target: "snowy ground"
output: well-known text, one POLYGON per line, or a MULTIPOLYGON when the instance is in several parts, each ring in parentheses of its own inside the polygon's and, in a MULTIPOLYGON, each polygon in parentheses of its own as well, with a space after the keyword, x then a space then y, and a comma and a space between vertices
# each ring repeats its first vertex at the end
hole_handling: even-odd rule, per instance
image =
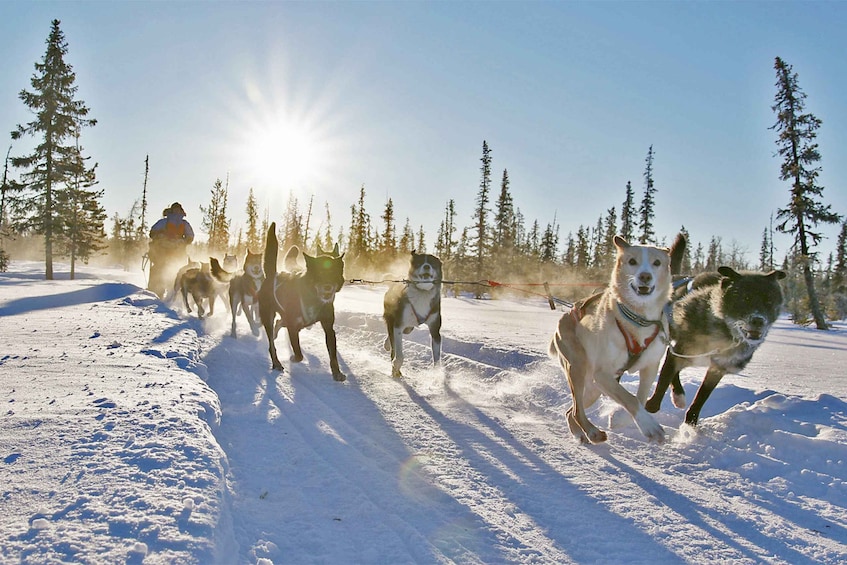
MULTIPOLYGON (((0 403, 0 562, 51 563, 631 563, 841 563, 847 560, 847 340, 845 325, 824 333, 780 322, 742 376, 727 376, 706 405, 697 430, 681 425, 682 413, 666 400, 658 418, 670 436, 664 445, 648 444, 632 424, 611 432, 606 445, 582 447, 571 438, 563 417, 570 400, 561 371, 544 353, 558 316, 541 301, 444 299, 444 370, 429 369, 428 336, 423 328, 412 333, 402 380, 391 379, 380 315, 382 287, 346 286, 337 297, 339 350, 346 383, 332 381, 320 328, 302 332, 305 361, 282 374, 270 371, 265 337, 254 338, 242 317, 237 340, 230 338, 225 314, 203 322, 139 289, 141 274, 83 267, 80 279, 44 281, 40 263, 13 262, 9 273, 0 273, 0 403)), ((693 369, 682 374, 690 399, 704 371, 693 369)), ((588 416, 605 429, 607 406, 598 406, 588 416)))

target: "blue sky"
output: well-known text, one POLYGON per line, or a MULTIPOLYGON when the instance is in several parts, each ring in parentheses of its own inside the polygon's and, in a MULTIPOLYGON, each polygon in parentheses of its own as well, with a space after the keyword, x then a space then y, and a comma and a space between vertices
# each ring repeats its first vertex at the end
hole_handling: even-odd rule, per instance
MULTIPOLYGON (((377 224, 388 196, 393 199, 399 224, 423 225, 431 247, 449 198, 456 200, 459 225, 470 225, 480 178, 482 140, 491 146, 495 196, 504 168, 509 172, 512 195, 528 222, 560 222, 562 240, 581 225, 592 226, 613 206, 619 208, 630 180, 640 202, 647 149, 653 145, 657 233, 669 241, 682 225, 698 243, 720 235, 726 248, 735 241, 755 265, 762 234, 773 212, 787 203, 789 186, 779 181, 772 105, 775 92, 774 56, 791 63, 807 96, 807 110, 824 121, 819 136, 825 202, 847 215, 847 109, 844 98, 847 75, 847 2, 633 2, 4 2, 0 3, 0 48, 4 54, 0 85, 0 129, 9 132, 32 118, 17 95, 29 87, 35 63, 43 57, 51 19, 59 18, 70 49, 66 58, 77 74, 78 98, 86 102, 99 124, 83 133, 84 150, 96 161, 107 212, 125 215, 141 193, 145 155, 150 155, 149 200, 154 214, 174 200, 181 200, 196 228, 215 179, 229 177, 232 226, 244 225, 244 202, 251 186, 272 220, 280 219, 291 190, 304 206, 314 194, 315 224, 323 220, 326 202, 332 211, 333 232, 349 224, 349 211, 364 183, 368 210, 377 224)), ((835 247, 835 225, 820 248, 825 254, 835 247)), ((791 242, 781 234, 776 241, 780 258, 791 242)), ((28 149, 17 141, 12 155, 28 149)))

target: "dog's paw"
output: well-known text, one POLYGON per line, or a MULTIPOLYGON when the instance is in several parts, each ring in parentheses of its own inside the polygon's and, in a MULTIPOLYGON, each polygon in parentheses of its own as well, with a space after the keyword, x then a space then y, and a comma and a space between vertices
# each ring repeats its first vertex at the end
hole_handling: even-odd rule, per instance
POLYGON ((303 361, 304 357, 301 355, 293 355, 290 357, 290 361, 294 363, 299 363, 303 361))
POLYGON ((665 433, 663 427, 643 408, 639 408, 635 416, 635 422, 638 428, 648 440, 662 443, 665 438, 665 433))
POLYGON ((403 376, 399 368, 393 366, 392 371, 392 377, 396 378, 400 378, 403 377, 403 376))
POLYGON ((661 405, 662 397, 657 398, 653 396, 646 402, 645 407, 646 411, 650 413, 655 413, 659 411, 661 405))
POLYGON ((258 337, 260 334, 260 329, 257 325, 257 327, 251 327, 251 331, 253 335, 258 337))
POLYGON ((385 351, 390 351, 391 349, 390 341, 389 338, 385 338, 383 346, 385 351))
POLYGON ((672 397, 672 402, 675 407, 679 409, 686 409, 686 398, 684 393, 678 394, 672 392, 671 399, 672 397))
POLYGON ((337 382, 344 382, 346 379, 346 375, 340 372, 334 372, 333 375, 333 379, 337 382))

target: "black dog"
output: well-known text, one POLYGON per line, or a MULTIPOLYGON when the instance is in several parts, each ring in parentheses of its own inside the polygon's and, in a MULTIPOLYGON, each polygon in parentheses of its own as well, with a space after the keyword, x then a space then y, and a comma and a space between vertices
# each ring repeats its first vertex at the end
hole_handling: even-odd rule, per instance
POLYGON ((670 326, 671 346, 664 361, 655 391, 644 407, 650 412, 657 412, 669 385, 672 385, 672 401, 677 408, 685 408, 685 395, 679 376, 680 370, 692 366, 708 366, 706 375, 685 415, 685 423, 696 426, 702 408, 712 392, 726 373, 737 373, 743 370, 765 338, 770 328, 779 315, 783 297, 778 281, 786 276, 783 271, 773 271, 767 274, 750 272, 739 273, 724 265, 715 272, 700 274, 687 286, 674 291, 672 322, 670 326))
POLYGON ((442 263, 436 256, 425 254, 418 254, 413 250, 411 254, 410 267, 407 280, 402 283, 396 283, 391 286, 384 297, 384 317, 388 334, 384 344, 386 350, 390 352, 392 363, 392 377, 402 377, 400 370, 404 358, 403 354, 402 335, 410 333, 414 328, 425 323, 430 331, 433 363, 436 367, 440 363, 441 347, 441 293, 442 263))
MULTIPOLYGON (((299 362, 303 360, 299 339, 299 331, 319 321, 324 331, 333 379, 342 382, 347 378, 340 370, 337 357, 336 334, 334 328, 334 297, 343 285, 343 254, 336 257, 325 255, 314 257, 304 254, 306 269, 296 273, 276 272, 278 249, 275 222, 269 228, 264 255, 264 269, 266 277, 259 292, 259 315, 269 341, 269 351, 273 368, 282 372, 283 368, 278 358, 274 341, 280 327, 287 327, 292 353, 291 362, 299 362), (277 313, 281 319, 275 324, 277 313)), ((289 259, 293 260, 289 251, 289 259)))

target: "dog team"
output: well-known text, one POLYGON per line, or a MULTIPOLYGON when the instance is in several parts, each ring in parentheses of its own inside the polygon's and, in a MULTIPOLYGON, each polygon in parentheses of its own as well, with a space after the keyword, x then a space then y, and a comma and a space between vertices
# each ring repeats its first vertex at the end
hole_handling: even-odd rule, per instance
MULTIPOLYGON (((612 419, 625 410, 648 441, 662 442, 666 433, 651 414, 657 412, 670 385, 672 403, 680 410, 687 406, 679 376, 682 369, 693 366, 706 366, 706 375, 685 414, 685 424, 696 425, 704 404, 725 373, 738 373, 747 365, 780 313, 783 297, 778 281, 786 276, 782 271, 740 273, 726 266, 688 280, 679 273, 686 242, 680 233, 670 248, 631 244, 618 236, 614 239, 616 258, 606 289, 580 301, 561 317, 549 345, 549 354, 560 363, 571 392, 572 403, 566 414, 568 427, 578 442, 595 444, 605 441, 608 435, 587 419, 586 410, 604 394, 619 406, 612 419), (623 373, 640 375, 635 396, 619 383, 623 373)), ((226 256, 223 266, 213 257, 208 264, 189 263, 177 274, 174 291, 181 293, 189 313, 188 294, 194 298, 200 317, 204 314, 202 299, 207 299, 213 314, 215 297, 227 295, 225 302, 232 316, 231 336, 236 337, 237 312, 244 312, 254 336, 264 327, 273 369, 283 371, 274 342, 282 326, 287 329, 292 353, 291 362, 303 361, 298 332, 319 322, 324 332, 332 376, 338 382, 346 379, 339 366, 336 342, 334 298, 344 283, 344 262, 337 245, 330 253, 319 248, 315 257, 302 253, 305 266, 299 264, 300 249, 292 246, 284 260, 284 270, 277 272, 278 243, 275 224, 270 224, 264 254, 248 252, 240 271, 233 256, 226 256)), ((430 332, 433 365, 441 364, 441 308, 442 264, 437 257, 412 251, 407 278, 390 286, 385 295, 383 316, 387 334, 384 345, 390 356, 392 377, 402 377, 403 335, 424 324, 430 332)))

